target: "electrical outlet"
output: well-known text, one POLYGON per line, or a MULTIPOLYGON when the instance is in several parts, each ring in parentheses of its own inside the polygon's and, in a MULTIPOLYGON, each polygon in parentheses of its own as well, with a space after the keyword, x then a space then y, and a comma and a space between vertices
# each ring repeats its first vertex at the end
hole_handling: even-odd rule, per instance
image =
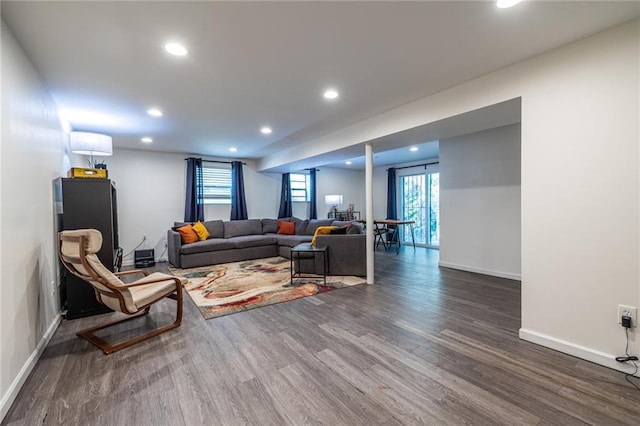
POLYGON ((630 316, 632 320, 632 326, 635 327, 637 326, 637 308, 635 307, 624 305, 618 305, 617 316, 617 323, 621 325, 621 317, 624 316, 630 316))

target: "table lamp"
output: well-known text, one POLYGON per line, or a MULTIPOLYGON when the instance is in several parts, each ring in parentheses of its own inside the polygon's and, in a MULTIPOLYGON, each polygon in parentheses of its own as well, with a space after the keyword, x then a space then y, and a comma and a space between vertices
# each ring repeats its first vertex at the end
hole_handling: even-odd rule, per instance
POLYGON ((341 195, 325 195, 325 203, 326 205, 331 206, 329 213, 330 216, 333 211, 333 217, 336 218, 337 216, 337 206, 342 204, 343 200, 343 196, 341 195))
POLYGON ((112 156, 112 137, 107 135, 95 133, 73 131, 70 134, 70 148, 73 153, 85 155, 89 155, 89 168, 95 168, 95 162, 93 156, 112 156))

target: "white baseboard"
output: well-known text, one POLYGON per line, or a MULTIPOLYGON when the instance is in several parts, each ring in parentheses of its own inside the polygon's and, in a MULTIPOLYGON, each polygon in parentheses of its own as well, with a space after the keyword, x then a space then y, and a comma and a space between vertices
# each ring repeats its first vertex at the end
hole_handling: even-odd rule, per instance
POLYGON ((454 269, 477 273, 499 277, 508 279, 521 281, 521 274, 485 269, 472 266, 463 265, 452 263, 439 261, 439 266, 454 269))
POLYGON ((632 364, 620 363, 615 360, 616 355, 606 353, 566 341, 527 329, 521 328, 519 331, 519 337, 524 340, 549 348, 607 367, 625 373, 633 373, 635 369, 632 364))
POLYGON ((7 391, 2 397, 0 404, 0 421, 2 421, 8 412, 11 406, 15 400, 20 390, 35 366, 38 360, 51 339, 61 321, 62 318, 60 313, 58 313, 39 342, 36 348, 29 357, 18 374, 13 381, 7 391))

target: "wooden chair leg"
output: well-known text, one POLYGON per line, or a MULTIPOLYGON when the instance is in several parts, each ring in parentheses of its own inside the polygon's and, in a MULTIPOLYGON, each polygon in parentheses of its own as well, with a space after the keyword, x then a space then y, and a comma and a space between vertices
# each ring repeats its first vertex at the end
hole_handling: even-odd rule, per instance
POLYGON ((86 340, 103 351, 103 353, 107 355, 120 350, 141 342, 177 327, 181 325, 183 310, 182 289, 180 288, 175 294, 171 294, 170 298, 176 300, 177 305, 176 318, 174 322, 170 324, 117 344, 112 345, 94 334, 94 332, 100 330, 141 317, 149 313, 150 307, 148 305, 140 314, 136 314, 129 317, 88 328, 77 332, 76 335, 86 340))

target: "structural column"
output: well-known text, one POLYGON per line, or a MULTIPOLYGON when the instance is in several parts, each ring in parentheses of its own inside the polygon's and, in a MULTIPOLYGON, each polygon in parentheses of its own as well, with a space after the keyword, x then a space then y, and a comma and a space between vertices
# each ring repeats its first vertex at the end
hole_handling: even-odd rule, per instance
POLYGON ((373 207, 373 152, 371 144, 367 143, 365 147, 365 192, 366 196, 365 201, 366 229, 366 257, 367 279, 368 284, 374 284, 374 230, 373 207))

